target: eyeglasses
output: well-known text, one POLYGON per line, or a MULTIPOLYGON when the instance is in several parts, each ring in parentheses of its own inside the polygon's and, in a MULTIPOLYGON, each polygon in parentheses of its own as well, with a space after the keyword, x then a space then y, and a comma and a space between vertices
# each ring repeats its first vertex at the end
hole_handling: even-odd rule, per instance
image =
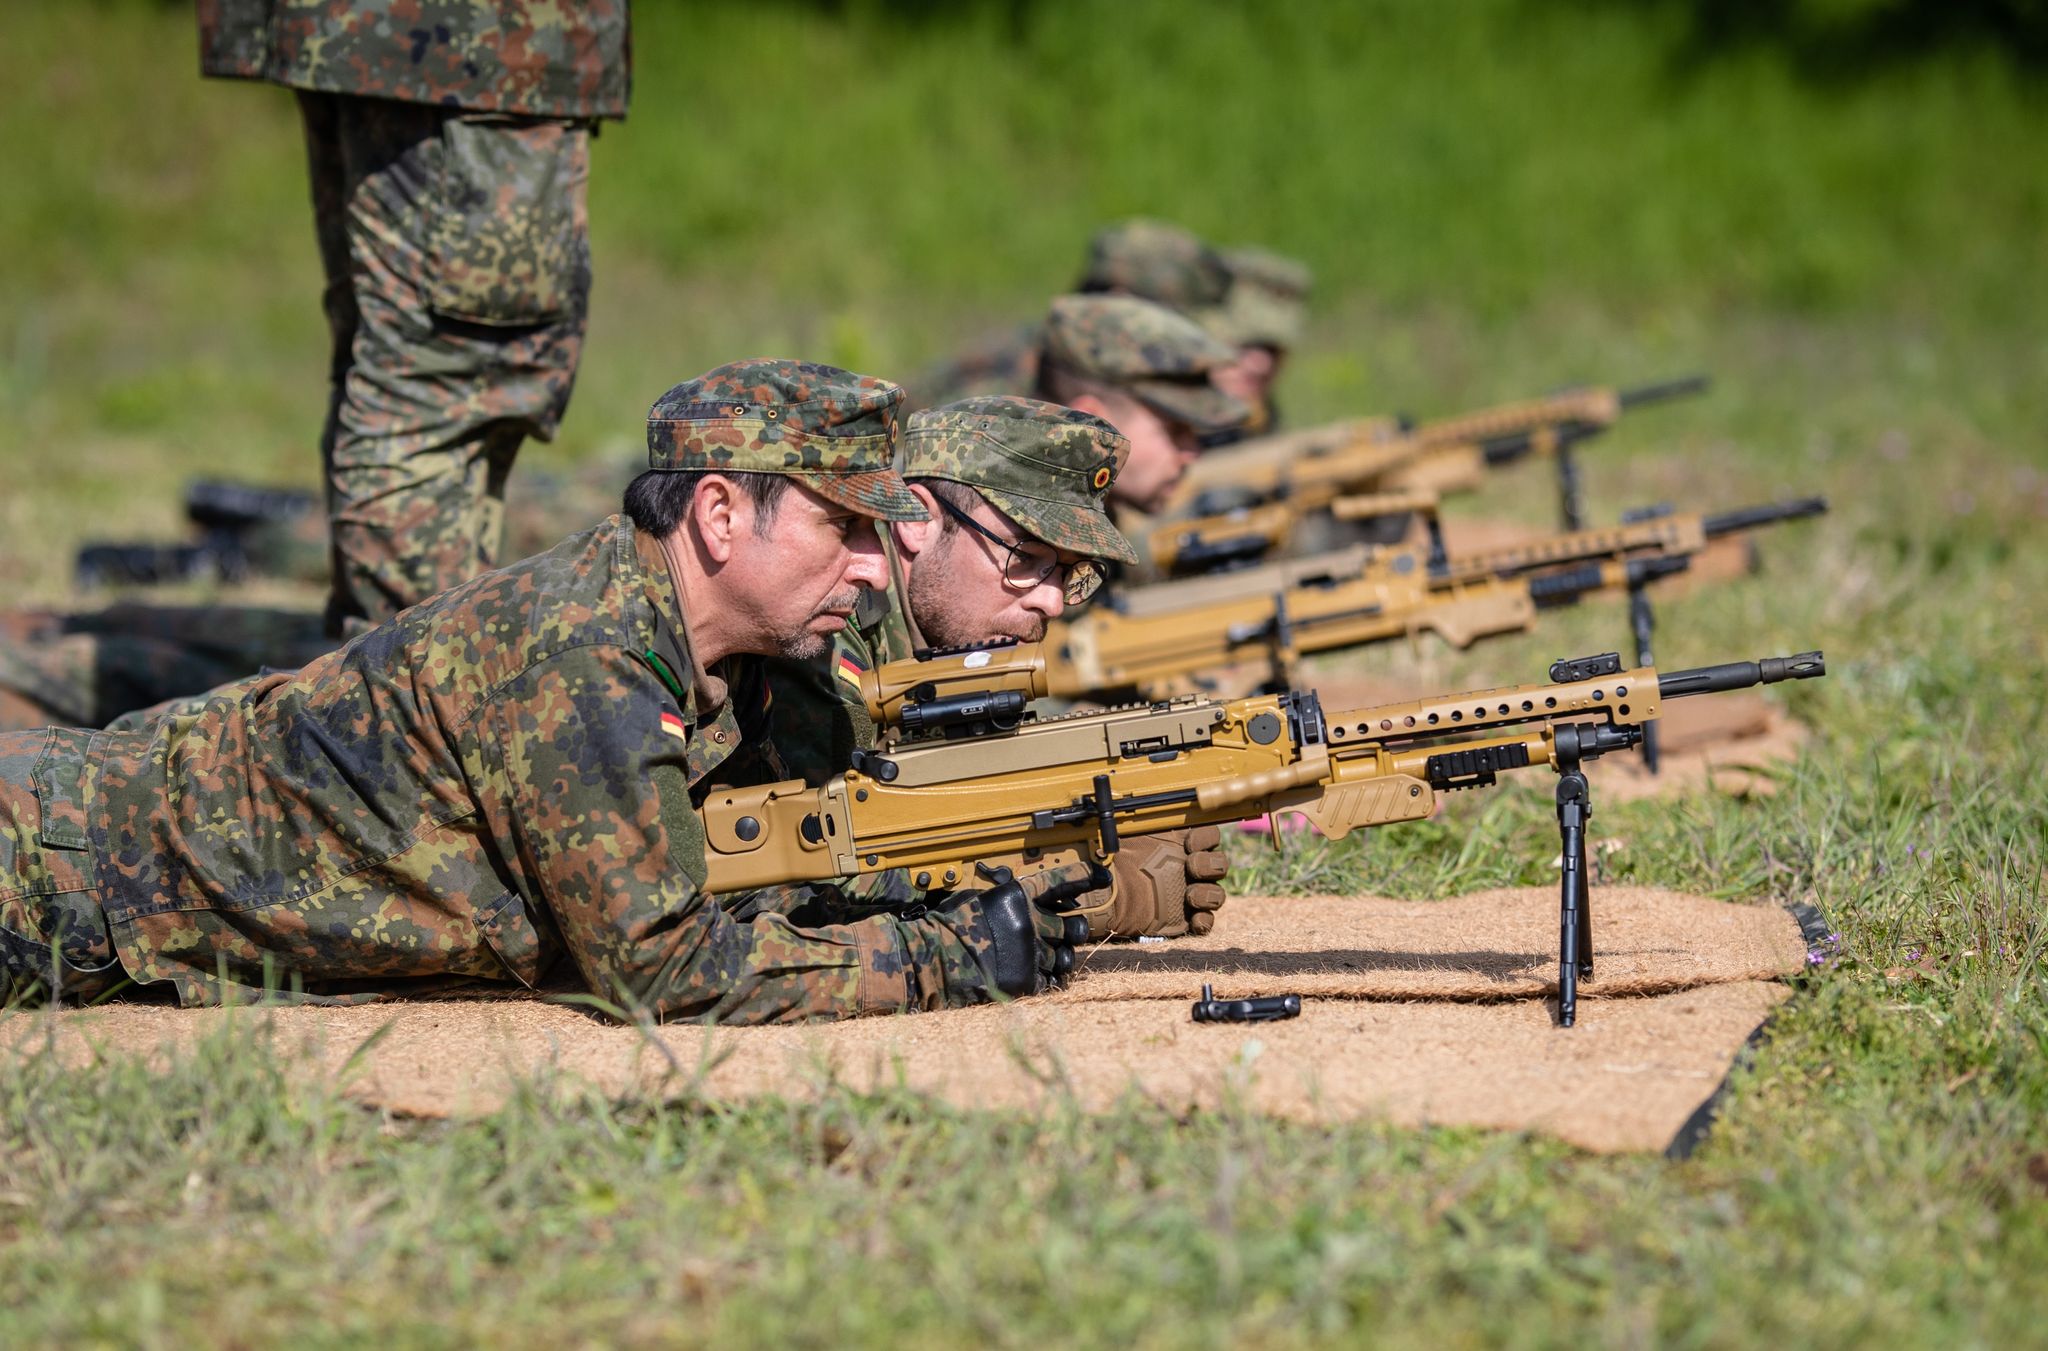
POLYGON ((1057 558, 1046 563, 1023 552, 1023 542, 1005 539, 949 502, 940 499, 939 505, 952 517, 1004 551, 1003 581, 1017 591, 1028 591, 1053 579, 1056 574, 1061 574, 1060 585, 1064 602, 1070 605, 1082 604, 1098 591, 1107 577, 1099 560, 1082 559, 1072 563, 1062 563, 1057 558))

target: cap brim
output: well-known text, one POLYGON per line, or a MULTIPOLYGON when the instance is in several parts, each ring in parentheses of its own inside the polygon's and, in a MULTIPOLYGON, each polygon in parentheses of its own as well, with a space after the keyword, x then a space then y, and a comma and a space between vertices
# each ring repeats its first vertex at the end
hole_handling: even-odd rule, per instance
POLYGON ((831 502, 869 517, 892 521, 928 521, 930 513, 909 490, 902 477, 894 469, 859 473, 803 473, 795 476, 809 489, 831 502))
POLYGON ((1104 512, 1005 492, 975 485, 984 497, 1022 529, 1053 547, 1082 556, 1134 564, 1140 560, 1129 539, 1117 528, 1104 512))
POLYGON ((1154 379, 1137 381, 1127 387, 1132 394, 1152 409, 1201 433, 1219 432, 1241 428, 1250 421, 1253 412, 1247 405, 1206 382, 1176 381, 1154 379))
POLYGON ((1221 319, 1219 334, 1237 346, 1266 346, 1285 351, 1297 345, 1303 325, 1302 307, 1258 288, 1239 285, 1233 287, 1230 300, 1221 319))

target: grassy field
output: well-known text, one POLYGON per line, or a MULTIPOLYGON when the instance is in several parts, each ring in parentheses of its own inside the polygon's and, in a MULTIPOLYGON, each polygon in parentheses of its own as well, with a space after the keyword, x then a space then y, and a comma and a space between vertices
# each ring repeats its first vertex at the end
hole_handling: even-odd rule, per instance
MULTIPOLYGON (((1721 1123, 1691 1160, 1590 1158, 1546 1141, 1459 1131, 1304 1130, 1229 1112, 1178 1120, 1146 1107, 1033 1121, 846 1094, 819 1107, 615 1107, 536 1094, 481 1125, 388 1121, 284 1080, 283 1054, 245 1033, 167 1070, 30 1068, 0 1088, 0 1344, 369 1343, 1195 1344, 2034 1344, 2048 1287, 2048 793, 2048 551, 2030 545, 2048 517, 2048 103, 1994 53, 1959 49, 1815 85, 1768 45, 1695 60, 1673 7, 1520 3, 1243 6, 1132 0, 1107 27, 1078 4, 818 5, 637 5, 635 115, 598 142, 593 195, 599 285, 580 391, 557 444, 528 451, 537 465, 633 453, 645 404, 671 381, 741 353, 781 350, 900 375, 959 339, 1033 312, 1072 277, 1092 226, 1137 211, 1300 254, 1320 276, 1313 332, 1282 391, 1295 420, 1393 408, 1432 414, 1579 381, 1712 371, 1713 396, 1646 414, 1586 454, 1596 512, 1665 499, 1719 506, 1824 490, 1835 513, 1767 540, 1767 574, 1669 605, 1658 636, 1667 665, 1826 647, 1831 676, 1785 695, 1818 735, 1773 799, 1602 806, 1611 875, 1742 899, 1813 899, 1842 936, 1733 1085, 1721 1123)), ((199 83, 183 6, 45 2, 0 18, 0 470, 0 585, 14 602, 68 600, 69 553, 84 537, 178 531, 177 486, 201 470, 312 484, 325 341, 294 112, 280 91, 199 83)), ((1552 877, 1548 795, 1520 788, 1463 797, 1443 819, 1344 844, 1240 855, 1242 885, 1432 896, 1552 877)), ((1550 656, 1620 645, 1618 612, 1589 607, 1524 640, 1373 657, 1372 667, 1448 687, 1537 678, 1550 656)), ((1545 520, 1548 484, 1512 475, 1469 510, 1545 520)), ((6 1017, 0 1036, 35 1037, 34 1017, 6 1017)))

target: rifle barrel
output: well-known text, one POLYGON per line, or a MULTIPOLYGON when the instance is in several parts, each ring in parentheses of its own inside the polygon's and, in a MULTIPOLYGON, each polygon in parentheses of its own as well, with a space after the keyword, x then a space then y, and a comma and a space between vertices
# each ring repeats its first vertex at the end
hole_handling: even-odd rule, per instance
POLYGON ((1664 698, 1729 691, 1788 680, 1817 678, 1825 674, 1824 654, 1818 650, 1785 657, 1765 658, 1756 662, 1738 662, 1666 673, 1659 675, 1659 695, 1664 698))
MULTIPOLYGON (((1527 584, 1528 595, 1539 608, 1553 608, 1578 601, 1588 594, 1599 591, 1609 584, 1605 562, 1595 561, 1532 577, 1527 584)), ((1630 560, 1626 563, 1623 574, 1626 586, 1633 588, 1688 570, 1692 563, 1689 556, 1680 555, 1669 557, 1655 556, 1630 560)))
POLYGON ((1649 384, 1618 392, 1618 402, 1625 409, 1703 393, 1709 388, 1710 378, 1704 374, 1697 374, 1649 384))
POLYGON ((1829 505, 1825 497, 1815 496, 1709 515, 1702 518, 1702 527, 1706 537, 1713 538, 1778 522, 1820 515, 1828 511, 1829 505))

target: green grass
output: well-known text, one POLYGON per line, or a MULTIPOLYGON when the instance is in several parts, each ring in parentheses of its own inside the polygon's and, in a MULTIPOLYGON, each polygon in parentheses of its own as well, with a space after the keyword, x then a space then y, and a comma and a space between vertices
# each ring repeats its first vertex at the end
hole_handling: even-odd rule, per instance
MULTIPOLYGON (((1767 572, 1666 605, 1657 650, 1668 666, 1824 646, 1831 675, 1781 694, 1817 736, 1774 798, 1598 805, 1608 876, 1741 898, 1813 899, 1842 936, 1735 1083, 1716 1131, 1692 1160, 1594 1159, 1539 1139, 1370 1125, 1315 1131, 1226 1111, 1174 1119, 1148 1107, 1029 1120, 840 1092, 819 1105, 615 1107, 542 1090, 480 1124, 389 1121, 285 1076, 289 1056, 245 1029, 170 1067, 63 1069, 37 1058, 0 1090, 0 1342, 354 1342, 1311 1344, 2007 1344, 2036 1341, 2048 1258, 2048 1006, 2044 996, 2048 596, 2048 342, 2048 109, 2020 72, 1970 49, 1816 85, 1768 45, 1689 65, 1674 8, 1516 3, 1248 7, 1135 0, 1105 26, 1076 4, 1018 4, 636 6, 636 111, 598 142, 593 192, 599 289, 576 404, 543 463, 632 454, 645 404, 672 380, 742 353, 779 350, 901 375, 962 337, 1031 313, 1071 278, 1093 225, 1138 210, 1301 254, 1320 275, 1313 331, 1283 389, 1296 421, 1387 407, 1435 414, 1584 379, 1639 380, 1707 368, 1715 393, 1636 418, 1585 454, 1596 513, 1662 499, 1717 507, 1825 490, 1836 512, 1766 538, 1767 572)), ((15 600, 67 600, 69 551, 84 537, 177 531, 177 486, 202 469, 311 483, 325 354, 297 128, 288 95, 198 82, 184 7, 49 2, 11 7, 0 44, 0 472, 0 586, 15 600)), ((1548 792, 1525 786, 1462 796, 1441 820, 1275 856, 1238 841, 1239 885, 1434 896, 1554 877, 1548 792)), ((1620 612, 1588 606, 1508 642, 1355 659, 1442 689, 1538 678, 1551 656, 1624 646, 1620 612)), ((1508 474, 1461 511, 1547 520, 1548 484, 1508 474)), ((6 1017, 0 1035, 35 1037, 34 1017, 6 1017)))

